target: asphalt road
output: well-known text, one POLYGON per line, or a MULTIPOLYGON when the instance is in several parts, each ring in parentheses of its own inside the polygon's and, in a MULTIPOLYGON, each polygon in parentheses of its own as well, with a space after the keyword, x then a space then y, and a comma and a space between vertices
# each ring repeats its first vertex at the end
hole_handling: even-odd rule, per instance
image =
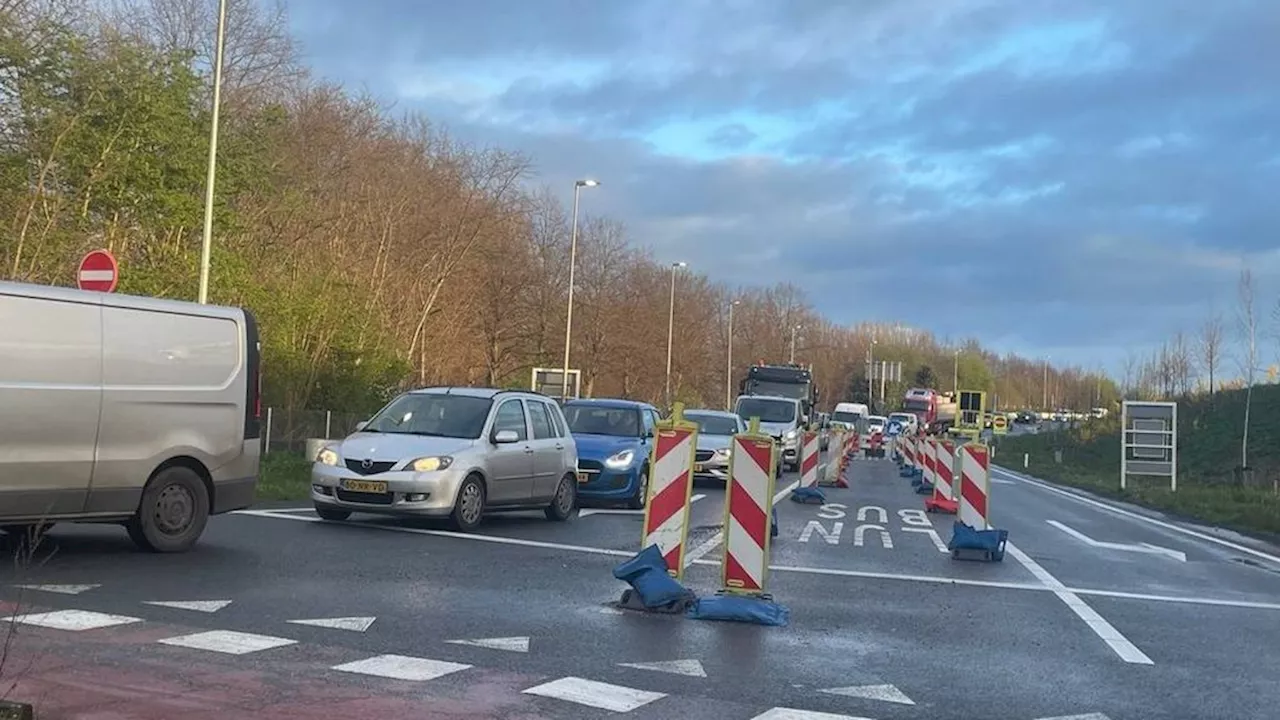
MULTIPOLYGON (((1274 658, 1280 645, 1280 551, 1229 534, 1193 528, 997 470, 992 479, 993 524, 1010 531, 1011 550, 1002 563, 957 562, 937 546, 949 540, 951 518, 921 513, 923 503, 889 461, 856 460, 851 468, 852 489, 828 489, 826 506, 792 504, 780 491, 769 590, 791 610, 791 624, 776 628, 624 613, 610 607, 624 589, 609 570, 639 548, 639 513, 586 510, 568 524, 550 523, 539 514, 495 516, 476 535, 462 536, 428 523, 357 518, 347 523, 322 523, 307 511, 253 511, 213 519, 197 551, 177 557, 137 553, 121 530, 88 526, 55 528, 35 567, 4 570, 1 599, 31 620, 63 628, 20 625, 2 674, 19 682, 16 694, 42 704, 48 718, 376 717, 381 718, 682 718, 783 720, 900 719, 1118 720, 1271 719, 1280 703, 1274 658), (230 601, 186 610, 148 602, 230 601), (341 619, 338 629, 290 622, 341 619), (60 586, 33 591, 16 585, 60 586)), ((724 490, 700 486, 693 507, 686 584, 705 595, 718 588, 724 490)))

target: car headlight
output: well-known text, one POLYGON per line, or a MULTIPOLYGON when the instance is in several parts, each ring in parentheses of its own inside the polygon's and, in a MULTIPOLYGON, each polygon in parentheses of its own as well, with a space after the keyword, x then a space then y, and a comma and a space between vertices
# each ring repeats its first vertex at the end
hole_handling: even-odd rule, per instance
POLYGON ((604 464, 611 469, 622 469, 628 467, 634 459, 636 453, 631 449, 626 449, 617 453, 605 460, 604 464))
POLYGON ((714 455, 718 457, 724 458, 729 457, 732 453, 732 446, 716 449, 714 455))
POLYGON ((788 430, 784 435, 784 440, 794 440, 797 436, 797 431, 793 429, 794 430, 788 430))
POLYGON ((429 472, 441 470, 448 468, 452 462, 452 458, 447 456, 429 456, 414 460, 409 467, 416 472, 429 472))
POLYGON ((321 464, 329 466, 336 466, 339 462, 339 457, 337 452, 333 448, 325 447, 317 454, 316 461, 321 464))

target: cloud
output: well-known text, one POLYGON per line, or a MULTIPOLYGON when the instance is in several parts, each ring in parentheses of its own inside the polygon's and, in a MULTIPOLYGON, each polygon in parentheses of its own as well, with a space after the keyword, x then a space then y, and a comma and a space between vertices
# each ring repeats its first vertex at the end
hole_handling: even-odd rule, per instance
POLYGON ((578 176, 601 178, 583 209, 618 216, 659 259, 678 259, 732 284, 789 281, 807 289, 815 305, 837 323, 898 319, 952 337, 979 337, 1006 349, 1117 369, 1126 352, 1198 325, 1211 308, 1229 309, 1239 268, 1254 267, 1268 293, 1280 288, 1280 204, 1270 198, 1280 176, 1280 105, 1264 70, 1280 63, 1280 5, 1268 0, 1113 2, 1090 0, 871 0, 854 3, 783 3, 764 0, 590 2, 481 0, 427 6, 407 0, 317 1, 295 12, 295 27, 317 71, 428 113, 464 136, 528 152, 546 180, 567 193, 578 176))

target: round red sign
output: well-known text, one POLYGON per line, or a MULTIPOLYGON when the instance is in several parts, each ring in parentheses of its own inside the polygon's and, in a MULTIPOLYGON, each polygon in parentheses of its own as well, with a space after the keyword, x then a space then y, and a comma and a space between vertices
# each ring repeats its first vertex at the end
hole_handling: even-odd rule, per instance
POLYGON ((90 251, 82 260, 79 266, 77 281, 79 289, 103 292, 112 292, 117 287, 119 274, 117 261, 109 251, 104 249, 90 251))

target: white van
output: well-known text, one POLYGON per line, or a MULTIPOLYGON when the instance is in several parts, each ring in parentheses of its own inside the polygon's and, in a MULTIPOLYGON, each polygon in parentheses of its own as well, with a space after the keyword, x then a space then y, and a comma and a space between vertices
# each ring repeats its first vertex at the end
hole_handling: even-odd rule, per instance
POLYGON ((753 416, 760 419, 760 432, 771 435, 778 444, 778 455, 779 469, 795 470, 799 468, 799 434, 801 429, 802 409, 800 401, 796 399, 773 396, 760 396, 744 395, 737 398, 734 412, 748 424, 753 416))
POLYGON ((861 432, 865 432, 865 420, 870 414, 868 406, 862 403, 842 402, 836 404, 830 419, 833 426, 837 424, 845 430, 857 430, 861 432))
POLYGON ((12 533, 65 521, 124 523, 131 538, 143 548, 160 553, 189 550, 203 532, 209 515, 248 507, 254 500, 261 452, 260 361, 257 325, 247 310, 141 297, 0 282, 0 491, 0 525, 12 533))

